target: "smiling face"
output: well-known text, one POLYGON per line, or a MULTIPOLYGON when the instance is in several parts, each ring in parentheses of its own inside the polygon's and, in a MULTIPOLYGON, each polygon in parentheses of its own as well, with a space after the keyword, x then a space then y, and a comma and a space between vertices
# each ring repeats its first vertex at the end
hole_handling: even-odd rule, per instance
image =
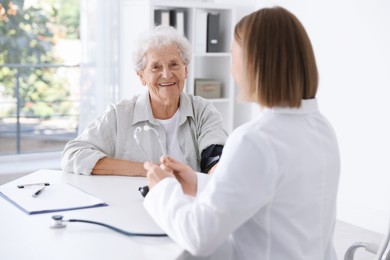
POLYGON ((138 74, 143 85, 148 87, 152 103, 162 104, 171 106, 173 105, 178 106, 179 98, 184 88, 186 77, 187 79, 187 65, 182 61, 178 47, 174 44, 158 48, 152 48, 146 52, 146 56, 147 64, 144 70, 140 71, 138 74))

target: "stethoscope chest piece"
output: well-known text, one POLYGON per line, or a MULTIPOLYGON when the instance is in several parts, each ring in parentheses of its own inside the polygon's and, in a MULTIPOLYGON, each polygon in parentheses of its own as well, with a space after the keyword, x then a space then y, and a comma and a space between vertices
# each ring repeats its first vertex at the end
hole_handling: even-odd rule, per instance
POLYGON ((138 189, 144 198, 146 196, 149 191, 149 187, 147 186, 143 186, 145 187, 139 187, 139 189, 138 189))
POLYGON ((50 228, 54 228, 56 229, 61 228, 65 228, 66 226, 66 225, 63 220, 63 216, 61 215, 55 215, 53 216, 52 217, 53 221, 51 226, 50 227, 50 228))

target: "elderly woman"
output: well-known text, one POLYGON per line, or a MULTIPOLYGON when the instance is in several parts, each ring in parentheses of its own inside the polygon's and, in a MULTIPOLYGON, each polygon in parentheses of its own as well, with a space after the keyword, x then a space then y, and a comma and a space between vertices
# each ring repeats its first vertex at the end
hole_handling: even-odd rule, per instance
POLYGON ((227 134, 222 125, 221 115, 210 102, 200 97, 182 93, 188 73, 188 66, 191 56, 191 50, 189 42, 172 27, 158 26, 152 32, 142 36, 134 54, 134 63, 136 72, 143 86, 147 87, 148 91, 129 100, 124 100, 115 105, 110 105, 107 111, 88 126, 79 137, 67 143, 62 154, 62 167, 63 171, 79 174, 145 176, 143 162, 148 161, 158 162, 161 155, 167 154, 192 167, 194 171, 210 172, 220 158, 227 134))

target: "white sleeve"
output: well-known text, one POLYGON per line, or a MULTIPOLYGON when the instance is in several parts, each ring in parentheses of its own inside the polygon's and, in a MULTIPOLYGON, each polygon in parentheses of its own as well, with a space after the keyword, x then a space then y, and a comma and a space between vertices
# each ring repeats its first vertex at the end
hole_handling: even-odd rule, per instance
POLYGON ((153 188, 145 198, 144 205, 152 217, 172 239, 193 255, 202 256, 210 255, 240 226, 253 216, 256 212, 270 200, 273 195, 278 177, 276 175, 276 163, 269 144, 259 134, 245 135, 238 133, 229 137, 221 160, 216 170, 211 176, 204 189, 199 192, 194 201, 183 194, 181 187, 176 179, 168 178, 162 181, 153 188))
POLYGON ((196 172, 197 178, 197 193, 202 191, 205 187, 209 180, 211 176, 210 174, 200 173, 202 172, 196 172))

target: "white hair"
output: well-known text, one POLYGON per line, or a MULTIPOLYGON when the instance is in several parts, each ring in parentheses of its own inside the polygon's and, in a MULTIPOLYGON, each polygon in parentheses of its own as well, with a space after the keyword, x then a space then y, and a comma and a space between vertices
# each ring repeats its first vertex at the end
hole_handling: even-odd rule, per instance
POLYGON ((135 47, 133 54, 133 63, 134 69, 138 72, 144 70, 147 64, 146 53, 149 49, 165 47, 174 44, 178 47, 179 51, 180 57, 184 64, 189 65, 191 58, 191 46, 189 41, 180 33, 173 27, 161 25, 156 27, 150 32, 140 35, 135 47))

